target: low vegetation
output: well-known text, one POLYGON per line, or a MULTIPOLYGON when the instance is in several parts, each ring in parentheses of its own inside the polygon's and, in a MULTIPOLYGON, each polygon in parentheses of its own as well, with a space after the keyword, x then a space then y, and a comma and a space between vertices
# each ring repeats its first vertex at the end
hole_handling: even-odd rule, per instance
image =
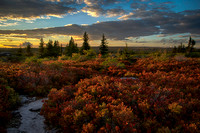
MULTIPOLYGON (((86 133, 99 132, 192 132, 200 132, 200 125, 199 121, 200 117, 200 101, 199 97, 200 93, 200 62, 199 58, 191 58, 185 57, 185 54, 168 52, 156 52, 148 54, 137 54, 132 52, 126 48, 115 53, 108 53, 107 44, 104 34, 102 41, 101 50, 105 49, 104 54, 100 54, 89 47, 87 33, 84 33, 85 41, 82 48, 77 50, 72 37, 66 50, 72 49, 76 51, 69 54, 52 56, 40 53, 40 56, 29 56, 20 61, 10 62, 1 61, 0 64, 0 125, 0 132, 4 132, 6 123, 11 117, 11 111, 19 104, 19 98, 18 94, 26 94, 32 96, 48 96, 48 99, 44 103, 41 113, 45 118, 46 123, 61 130, 61 132, 81 132, 86 133)), ((52 41, 48 44, 49 51, 53 51, 49 48, 55 48, 59 51, 58 44, 58 40, 51 47, 52 41)), ((40 51, 46 51, 47 47, 43 49, 43 40, 41 39, 40 51)), ((190 51, 188 55, 194 54, 192 41, 190 51)), ((19 54, 17 57, 25 57, 19 54)))

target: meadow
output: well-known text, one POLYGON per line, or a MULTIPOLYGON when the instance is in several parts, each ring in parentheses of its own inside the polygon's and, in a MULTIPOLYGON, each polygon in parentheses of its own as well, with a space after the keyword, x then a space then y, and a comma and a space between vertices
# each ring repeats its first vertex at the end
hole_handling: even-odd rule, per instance
POLYGON ((164 53, 152 53, 141 56, 143 54, 135 54, 125 55, 117 53, 103 57, 90 51, 85 55, 74 54, 70 59, 64 56, 52 59, 32 57, 26 58, 24 62, 0 61, 0 68, 0 132, 5 131, 6 122, 12 117, 11 111, 17 107, 19 103, 19 94, 25 94, 30 96, 47 97, 40 113, 45 117, 45 122, 49 125, 58 128, 60 132, 77 132, 90 133, 97 132, 101 133, 142 132, 156 132, 160 133, 167 132, 200 132, 200 97, 200 58, 188 58, 183 55, 175 55, 164 53))

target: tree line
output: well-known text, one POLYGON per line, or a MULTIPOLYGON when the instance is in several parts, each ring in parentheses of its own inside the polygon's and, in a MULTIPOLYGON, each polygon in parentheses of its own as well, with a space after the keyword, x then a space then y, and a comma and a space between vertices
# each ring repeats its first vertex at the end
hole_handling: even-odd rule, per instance
MULTIPOLYGON (((73 53, 77 53, 84 54, 84 51, 91 49, 90 45, 89 44, 89 37, 87 33, 88 32, 84 32, 83 37, 83 43, 81 48, 78 48, 77 44, 73 38, 72 36, 69 42, 64 49, 64 51, 61 43, 60 45, 58 40, 55 40, 54 42, 51 40, 50 39, 46 45, 44 41, 42 37, 40 40, 39 48, 38 52, 38 56, 41 58, 48 57, 57 57, 63 55, 70 56, 71 58, 73 53)), ((106 38, 104 34, 103 33, 101 43, 99 47, 99 50, 100 54, 104 55, 108 54, 108 43, 106 38)), ((33 56, 33 54, 31 50, 31 45, 29 42, 26 47, 26 56, 33 56)), ((20 47, 17 52, 17 56, 18 54, 19 56, 23 54, 23 50, 20 44, 20 47)))

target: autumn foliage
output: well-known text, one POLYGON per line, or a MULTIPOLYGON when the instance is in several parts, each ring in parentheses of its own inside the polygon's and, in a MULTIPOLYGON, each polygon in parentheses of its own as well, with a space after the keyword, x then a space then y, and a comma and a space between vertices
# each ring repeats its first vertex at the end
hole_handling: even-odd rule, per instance
POLYGON ((199 88, 200 86, 199 82, 200 76, 199 74, 200 70, 199 64, 197 60, 189 60, 181 62, 175 60, 159 61, 147 58, 145 59, 140 59, 134 64, 125 67, 129 69, 108 68, 108 73, 110 76, 99 76, 88 79, 82 80, 74 86, 65 86, 60 90, 52 89, 48 97, 49 98, 45 103, 42 112, 48 122, 53 125, 57 124, 66 132, 171 132, 198 132, 200 125, 199 121, 200 117, 199 110, 200 112, 200 101, 199 96, 200 92, 199 88), (118 76, 128 76, 126 77, 134 76, 139 78, 135 80, 126 80, 118 78, 118 76), (114 74, 117 77, 112 77, 114 74))
MULTIPOLYGON (((200 97, 200 64, 198 59, 188 59, 183 61, 179 61, 173 58, 166 60, 158 60, 151 58, 142 58, 133 63, 126 61, 108 59, 106 63, 104 59, 93 59, 85 62, 69 61, 62 60, 37 62, 19 64, 1 63, 0 71, 3 79, 13 88, 17 91, 33 95, 43 95, 48 94, 48 100, 45 101, 41 112, 44 116, 48 124, 56 127, 65 132, 81 132, 85 133, 100 132, 106 132, 110 133, 115 132, 172 132, 200 132, 200 97), (127 77, 134 77, 132 79, 127 77), (106 65, 110 63, 112 65, 106 65)), ((1 96, 5 96, 2 93, 5 89, 1 89, 1 96)), ((0 103, 3 104, 2 97, 0 103)))

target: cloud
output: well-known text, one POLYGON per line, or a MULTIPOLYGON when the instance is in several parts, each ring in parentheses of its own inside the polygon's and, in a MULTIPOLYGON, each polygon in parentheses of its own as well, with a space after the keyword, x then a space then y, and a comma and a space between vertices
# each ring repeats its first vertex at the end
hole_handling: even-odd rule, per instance
POLYGON ((120 7, 119 3, 125 3, 130 0, 124 0, 126 1, 122 0, 84 0, 84 3, 87 5, 85 6, 80 10, 83 12, 88 14, 89 15, 93 17, 97 17, 101 16, 112 17, 124 15, 126 12, 125 10, 120 7), (115 7, 110 8, 110 5, 114 5, 115 4, 119 6, 115 7), (106 7, 109 6, 108 8, 106 7))
POLYGON ((108 5, 113 4, 117 4, 129 1, 130 0, 83 0, 86 5, 89 6, 102 5, 108 5))
POLYGON ((0 23, 0 27, 5 27, 18 25, 18 22, 11 23, 1 22, 0 23))
POLYGON ((143 22, 139 20, 135 21, 136 20, 125 20, 123 21, 117 21, 101 22, 90 25, 83 25, 85 26, 78 25, 72 24, 74 25, 70 25, 63 27, 59 27, 42 29, 24 30, 0 30, 0 34, 25 34, 24 38, 38 38, 38 39, 45 36, 50 36, 54 34, 67 35, 72 36, 70 35, 78 36, 82 37, 82 35, 86 30, 89 34, 91 39, 94 40, 100 39, 103 32, 109 39, 120 40, 124 40, 128 37, 134 37, 145 36, 155 34, 159 32, 159 29, 153 25, 149 23, 143 22))
MULTIPOLYGON (((54 34, 67 35, 72 36, 70 35, 78 36, 82 37, 83 32, 86 31, 90 33, 91 39, 100 39, 103 32, 108 38, 116 40, 124 40, 128 37, 136 37, 143 36, 158 35, 158 37, 163 37, 168 35, 181 34, 186 33, 198 35, 200 34, 200 10, 193 10, 176 13, 172 12, 167 12, 156 10, 137 10, 126 15, 120 17, 121 21, 111 21, 95 23, 91 25, 77 25, 73 24, 67 25, 63 27, 48 28, 28 30, 11 30, 13 31, 5 30, 0 30, 0 34, 12 34, 10 33, 19 34, 26 34, 25 38, 40 38, 46 36, 50 36, 54 34)), ((93 10, 93 7, 89 8, 93 10)), ((101 14, 95 14, 97 16, 101 14)))
POLYGON ((132 16, 135 14, 132 12, 130 12, 130 13, 122 16, 117 19, 127 20, 132 16))
POLYGON ((22 46, 27 47, 28 45, 32 46, 32 43, 28 42, 24 42, 23 41, 22 46))
POLYGON ((98 17, 103 14, 105 14, 105 10, 102 8, 98 6, 92 6, 90 7, 84 7, 82 8, 82 12, 86 13, 91 16, 94 17, 98 17))
MULTIPOLYGON (((169 33, 173 34, 184 33, 199 34, 200 32, 200 24, 199 26, 200 20, 200 10, 194 10, 192 11, 196 13, 191 15, 185 15, 181 13, 183 12, 175 14, 170 16, 170 15, 166 18, 162 17, 163 21, 161 22, 160 23, 161 28, 164 29, 163 32, 163 34, 167 34, 169 33)), ((190 12, 192 12, 191 10, 190 12)))
POLYGON ((125 14, 125 10, 118 8, 114 8, 116 9, 111 9, 107 10, 106 15, 107 13, 107 17, 111 17, 120 16, 125 14))
POLYGON ((9 19, 14 19, 18 18, 19 19, 40 18, 40 16, 52 16, 59 17, 68 13, 70 13, 77 10, 72 5, 77 2, 70 1, 66 2, 52 2, 41 0, 8 0, 1 0, 0 5, 0 18, 8 20, 9 19))
POLYGON ((168 35, 164 34, 161 34, 157 35, 157 37, 166 37, 168 35))
POLYGON ((133 10, 127 14, 124 15, 118 18, 118 19, 125 20, 142 20, 144 21, 160 28, 160 33, 163 34, 174 34, 185 33, 198 34, 200 33, 199 28, 200 30, 200 24, 199 26, 200 20, 200 9, 192 10, 188 10, 180 12, 177 13, 171 10, 171 5, 172 3, 171 2, 157 3, 153 3, 151 7, 147 5, 151 3, 147 3, 149 2, 143 4, 139 3, 136 1, 137 2, 133 2, 131 6, 132 6, 133 10), (139 8, 142 6, 143 6, 143 8, 139 8))
POLYGON ((101 6, 95 5, 97 6, 89 6, 83 7, 81 11, 88 14, 89 15, 93 17, 97 17, 102 16, 111 17, 120 16, 125 14, 125 10, 121 9, 121 8, 105 9, 104 10, 101 6))
POLYGON ((160 43, 165 44, 176 44, 187 43, 188 42, 188 38, 182 39, 176 39, 170 38, 168 39, 164 38, 160 40, 160 43))
POLYGON ((91 6, 98 5, 99 1, 97 0, 84 0, 84 2, 86 5, 91 6))
POLYGON ((6 44, 2 46, 7 47, 17 48, 19 46, 17 45, 8 45, 6 44))

